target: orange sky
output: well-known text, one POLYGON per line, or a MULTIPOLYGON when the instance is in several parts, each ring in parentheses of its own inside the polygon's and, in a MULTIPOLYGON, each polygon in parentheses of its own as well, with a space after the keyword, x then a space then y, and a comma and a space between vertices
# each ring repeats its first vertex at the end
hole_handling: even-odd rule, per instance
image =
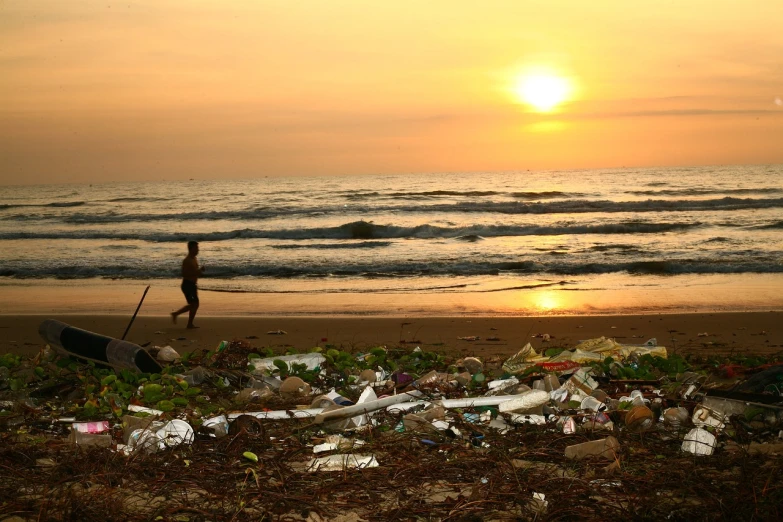
POLYGON ((156 0, 152 1, 0 0, 0 183, 20 183, 205 178, 238 178, 271 175, 389 173, 581 168, 615 166, 783 162, 783 2, 768 0, 721 1, 683 0, 648 3, 621 1, 438 1, 156 0), (515 98, 511 87, 520 73, 534 66, 547 67, 573 83, 573 97, 551 114, 539 114, 515 98))

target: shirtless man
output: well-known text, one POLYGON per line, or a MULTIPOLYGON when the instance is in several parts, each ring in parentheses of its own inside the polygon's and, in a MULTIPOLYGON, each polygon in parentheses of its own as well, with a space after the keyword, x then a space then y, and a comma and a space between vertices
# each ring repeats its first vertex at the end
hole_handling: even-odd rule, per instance
POLYGON ((182 274, 183 280, 181 285, 181 289, 185 297, 188 304, 180 309, 171 313, 172 321, 176 324, 177 317, 184 312, 189 312, 189 318, 187 328, 192 329, 199 328, 192 323, 199 307, 199 301, 197 289, 197 279, 204 274, 204 267, 198 265, 197 255, 199 251, 198 241, 189 241, 187 245, 188 247, 188 254, 184 259, 182 263, 182 274))

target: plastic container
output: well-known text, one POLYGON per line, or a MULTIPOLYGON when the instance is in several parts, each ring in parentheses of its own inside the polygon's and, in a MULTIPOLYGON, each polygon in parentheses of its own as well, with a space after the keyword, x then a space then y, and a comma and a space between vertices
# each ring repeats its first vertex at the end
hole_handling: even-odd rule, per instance
POLYGON ((300 378, 295 376, 292 376, 285 379, 282 383, 279 389, 280 396, 286 399, 295 399, 309 395, 311 392, 311 386, 300 378))
POLYGON ((71 441, 77 445, 88 446, 93 446, 109 448, 112 444, 112 438, 110 434, 106 434, 88 433, 75 430, 71 432, 71 441))
POLYGON ((483 364, 478 358, 472 357, 467 357, 462 361, 462 366, 472 375, 478 374, 483 372, 483 364))
POLYGON ((630 409, 625 416, 625 426, 631 431, 643 431, 649 429, 653 423, 653 413, 649 408, 643 405, 638 405, 630 409))
POLYGON ((146 373, 158 373, 162 371, 161 367, 141 346, 70 326, 59 321, 49 319, 42 322, 38 330, 40 336, 53 348, 59 352, 119 368, 130 369, 146 373))
POLYGON ((682 427, 689 417, 689 414, 687 409, 683 407, 673 407, 664 411, 662 416, 664 425, 676 429, 682 427))
POLYGON ((160 449, 162 442, 160 438, 158 437, 157 432, 150 429, 137 429, 130 433, 127 444, 133 450, 139 450, 146 451, 150 453, 155 453, 160 449))
POLYGON ((176 419, 169 422, 160 429, 156 434, 161 441, 159 445, 160 449, 177 446, 181 444, 188 444, 192 443, 194 436, 194 432, 191 426, 187 422, 176 419))
POLYGON ((76 431, 83 433, 88 433, 92 434, 103 433, 109 430, 109 421, 98 421, 96 422, 85 422, 73 423, 72 427, 76 431))
POLYGON ((545 392, 546 391, 550 392, 557 389, 561 386, 560 382, 557 376, 553 374, 546 374, 543 379, 545 392))
POLYGON ((597 456, 610 460, 615 460, 620 449, 619 443, 614 437, 610 436, 603 439, 583 443, 566 447, 565 452, 565 457, 571 459, 580 460, 588 457, 597 456))
POLYGON ((581 402, 581 409, 585 410, 589 410, 597 412, 604 411, 607 406, 594 397, 590 396, 584 398, 581 402))
POLYGON ((224 415, 220 415, 206 420, 203 422, 202 426, 207 429, 211 437, 220 438, 227 435, 229 427, 228 421, 224 415))

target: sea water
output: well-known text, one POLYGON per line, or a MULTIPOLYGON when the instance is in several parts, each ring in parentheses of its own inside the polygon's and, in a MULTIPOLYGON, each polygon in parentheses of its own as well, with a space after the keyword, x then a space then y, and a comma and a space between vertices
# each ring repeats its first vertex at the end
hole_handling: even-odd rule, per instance
POLYGON ((207 276, 198 282, 202 291, 251 294, 350 295, 399 295, 442 303, 440 313, 449 314, 449 302, 506 303, 484 311, 498 313, 530 312, 513 304, 546 288, 552 305, 537 303, 538 311, 568 313, 589 307, 618 314, 627 304, 617 299, 618 292, 644 299, 648 289, 675 289, 692 297, 680 301, 701 303, 693 309, 783 309, 783 169, 782 165, 650 168, 491 173, 321 177, 263 177, 245 180, 202 180, 3 187, 0 199, 0 286, 60 284, 92 285, 115 279, 176 286, 187 240, 199 241, 207 276), (601 306, 602 290, 612 290, 614 305, 601 306))

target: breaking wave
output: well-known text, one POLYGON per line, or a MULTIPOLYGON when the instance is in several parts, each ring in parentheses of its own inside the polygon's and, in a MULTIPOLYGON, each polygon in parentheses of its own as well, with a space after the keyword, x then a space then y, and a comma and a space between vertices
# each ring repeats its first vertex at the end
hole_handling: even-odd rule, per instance
MULTIPOLYGON (((481 225, 466 227, 444 227, 427 224, 410 227, 376 224, 364 221, 357 221, 334 227, 320 227, 299 229, 265 230, 247 228, 228 231, 196 233, 190 232, 176 232, 172 233, 98 230, 70 231, 0 232, 0 239, 94 239, 117 240, 141 240, 153 242, 181 242, 193 239, 200 241, 222 241, 240 239, 313 240, 322 239, 344 240, 413 239, 430 239, 443 238, 473 241, 488 237, 591 234, 649 234, 685 230, 700 226, 700 223, 653 223, 633 221, 594 225, 532 226, 506 225, 481 225)), ((384 246, 370 243, 367 247, 384 246)))
MULTIPOLYGON (((245 209, 184 212, 138 213, 127 213, 114 210, 100 213, 74 213, 61 216, 45 216, 49 219, 58 219, 66 223, 81 224, 93 224, 203 220, 263 220, 301 216, 340 214, 347 212, 362 214, 384 212, 409 213, 492 213, 514 215, 574 214, 597 213, 623 213, 701 211, 729 211, 751 209, 783 208, 783 198, 767 198, 761 199, 725 197, 717 199, 697 200, 674 200, 652 199, 637 201, 585 200, 577 199, 543 202, 503 201, 465 201, 457 203, 440 203, 408 205, 385 205, 374 202, 367 204, 358 203, 347 206, 301 207, 280 205, 268 206, 257 206, 245 209)), ((3 220, 27 220, 33 217, 26 213, 12 216, 2 216, 3 220)), ((56 204, 62 206, 81 206, 84 202, 56 204)), ((3 208, 14 208, 7 205, 3 208)))
POLYGON ((783 189, 770 187, 764 188, 748 188, 726 189, 715 189, 699 188, 677 189, 653 190, 629 191, 628 193, 633 195, 654 196, 699 196, 723 194, 732 195, 773 194, 783 194, 783 189))
MULTIPOLYGON (((462 260, 443 261, 437 264, 394 262, 357 263, 352 265, 311 265, 303 264, 282 266, 263 264, 229 265, 216 263, 209 266, 210 281, 252 277, 259 278, 331 278, 335 277, 364 278, 415 278, 421 276, 468 276, 510 274, 515 275, 562 276, 619 273, 668 276, 682 274, 702 274, 783 273, 783 264, 750 260, 732 261, 701 259, 679 260, 652 260, 628 262, 569 262, 561 257, 556 260, 544 263, 533 261, 478 262, 462 260)), ((81 279, 88 278, 133 279, 150 279, 175 278, 179 273, 168 264, 138 266, 118 264, 103 266, 60 266, 56 265, 20 266, 6 266, 0 270, 0 276, 20 279, 33 278, 81 279)))

